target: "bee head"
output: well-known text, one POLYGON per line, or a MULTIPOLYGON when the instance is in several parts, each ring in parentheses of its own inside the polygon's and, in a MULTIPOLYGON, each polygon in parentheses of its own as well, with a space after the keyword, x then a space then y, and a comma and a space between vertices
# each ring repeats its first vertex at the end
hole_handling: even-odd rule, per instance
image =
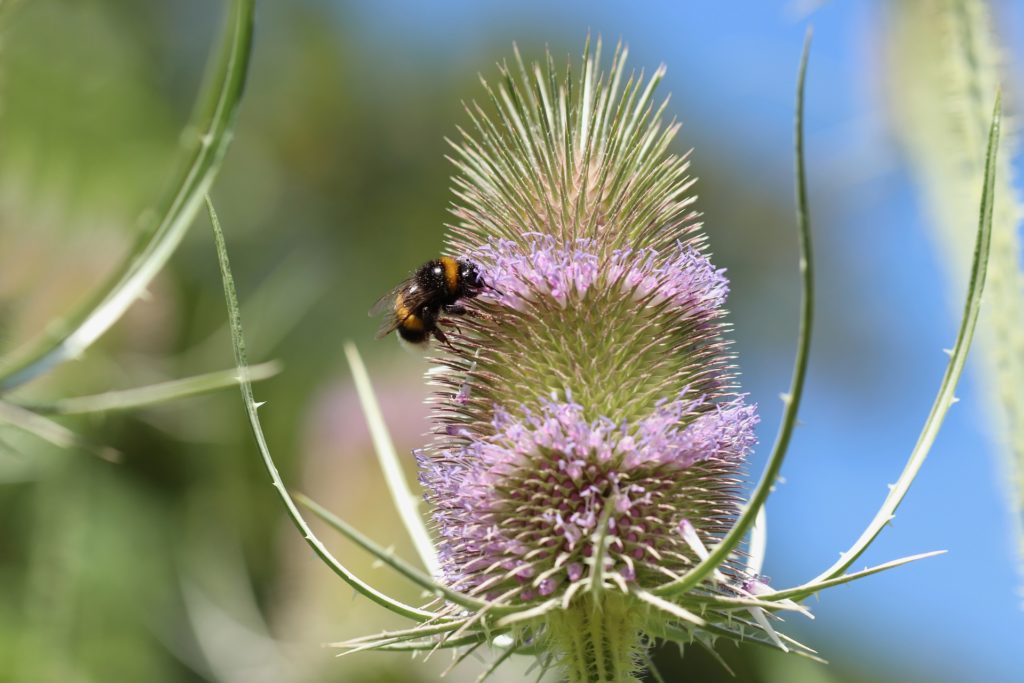
POLYGON ((464 296, 471 297, 476 296, 480 290, 487 286, 476 265, 467 261, 461 260, 459 263, 459 271, 460 281, 465 291, 464 296))

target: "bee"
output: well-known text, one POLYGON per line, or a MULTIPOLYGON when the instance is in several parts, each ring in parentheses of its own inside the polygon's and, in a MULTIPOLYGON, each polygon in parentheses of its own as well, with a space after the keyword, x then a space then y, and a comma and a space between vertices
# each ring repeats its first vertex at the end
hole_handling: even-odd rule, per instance
POLYGON ((483 289, 488 288, 476 265, 468 261, 447 256, 442 256, 424 264, 408 278, 379 300, 370 311, 370 315, 377 315, 387 310, 388 314, 377 334, 378 339, 396 330, 401 338, 410 343, 419 344, 426 342, 432 336, 441 342, 451 346, 444 332, 437 324, 442 313, 460 315, 467 313, 465 307, 459 304, 460 300, 476 297, 483 289))

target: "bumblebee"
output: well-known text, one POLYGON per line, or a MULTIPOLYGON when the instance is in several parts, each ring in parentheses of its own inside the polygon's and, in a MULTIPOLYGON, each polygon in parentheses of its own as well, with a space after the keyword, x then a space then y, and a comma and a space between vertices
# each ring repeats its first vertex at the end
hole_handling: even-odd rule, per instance
POLYGON ((444 256, 424 264, 408 278, 379 300, 370 311, 370 315, 376 315, 387 311, 388 315, 378 331, 377 338, 381 338, 396 330, 401 338, 413 344, 422 344, 432 336, 441 342, 450 345, 446 336, 437 323, 442 313, 460 315, 466 313, 466 309, 458 303, 461 299, 474 298, 487 286, 476 265, 468 261, 444 256))

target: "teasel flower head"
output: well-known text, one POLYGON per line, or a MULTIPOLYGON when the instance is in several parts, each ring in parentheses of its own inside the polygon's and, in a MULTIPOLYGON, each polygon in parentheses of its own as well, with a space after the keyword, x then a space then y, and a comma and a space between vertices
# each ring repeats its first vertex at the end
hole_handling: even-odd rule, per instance
MULTIPOLYGON (((729 280, 711 261, 695 209, 688 158, 669 151, 680 125, 662 120, 667 101, 656 102, 654 92, 664 73, 626 75, 626 49, 616 49, 607 74, 599 71, 601 45, 587 51, 579 74, 560 77, 550 56, 545 64, 527 66, 517 53, 513 67, 503 66, 499 86, 485 85, 494 108, 468 107, 472 125, 453 146, 457 175, 449 251, 478 265, 488 286, 452 324, 451 344, 439 357, 433 415, 438 434, 417 456, 427 500, 432 505, 443 579, 449 588, 504 608, 536 608, 542 616, 526 622, 521 638, 547 641, 564 661, 591 662, 626 681, 641 651, 650 605, 635 597, 686 574, 731 527, 740 508, 745 459, 755 442, 756 409, 739 390, 724 314, 729 280), (581 620, 605 642, 578 644, 581 620)), ((699 591, 734 597, 746 595, 749 580, 739 554, 733 553, 699 591)), ((691 616, 680 606, 671 622, 691 616)), ((576 670, 573 680, 592 680, 576 670)))
POLYGON ((364 367, 353 344, 345 349, 393 500, 430 577, 312 501, 289 493, 266 445, 249 378, 240 314, 222 232, 210 206, 246 410, 268 474, 303 538, 326 565, 358 592, 415 625, 334 644, 350 653, 370 649, 457 652, 456 664, 485 643, 501 651, 480 681, 513 654, 535 655, 545 669, 558 666, 570 683, 619 683, 637 680, 640 670, 653 668, 646 651, 655 640, 713 648, 719 638, 754 643, 815 658, 814 651, 775 630, 781 612, 809 613, 800 602, 827 589, 937 553, 919 554, 850 573, 849 569, 893 518, 951 406, 977 321, 990 246, 996 151, 1000 126, 998 97, 989 134, 978 235, 964 315, 936 400, 904 468, 857 541, 817 577, 791 588, 777 589, 760 573, 766 550, 764 504, 778 476, 794 429, 807 370, 813 307, 813 271, 802 142, 803 90, 809 39, 799 69, 796 120, 797 199, 802 292, 796 362, 778 433, 758 483, 745 494, 745 460, 755 443, 756 409, 740 391, 723 315, 729 282, 710 260, 694 209, 687 160, 668 151, 679 126, 661 120, 666 104, 653 98, 663 72, 626 76, 626 50, 617 48, 607 74, 599 73, 600 47, 586 51, 580 71, 559 73, 549 55, 544 64, 527 66, 518 54, 496 87, 485 84, 492 108, 468 107, 472 126, 453 147, 458 176, 448 252, 475 264, 486 285, 443 312, 446 343, 435 346, 434 440, 415 453, 434 527, 432 540, 392 447, 364 367), (299 512, 298 503, 435 597, 427 606, 414 607, 372 588, 334 557, 299 512))

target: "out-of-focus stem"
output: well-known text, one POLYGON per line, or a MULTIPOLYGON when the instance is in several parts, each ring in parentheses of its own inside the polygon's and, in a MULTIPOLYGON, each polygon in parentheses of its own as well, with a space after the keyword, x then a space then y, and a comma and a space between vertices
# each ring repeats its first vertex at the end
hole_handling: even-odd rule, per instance
MULTIPOLYGON (((979 190, 985 169, 984 140, 989 123, 991 94, 999 88, 1001 53, 983 0, 903 0, 892 3, 889 44, 892 103, 900 138, 908 151, 914 174, 921 187, 948 271, 953 275, 952 290, 959 297, 970 256, 979 190)), ((1012 162, 1016 151, 1016 137, 1011 127, 1002 142, 1003 153, 997 163, 991 251, 985 295, 985 309, 978 327, 978 360, 983 370, 988 395, 994 399, 989 411, 1002 450, 1006 455, 1006 481, 1016 523, 1022 575, 1024 571, 1024 392, 1024 275, 1021 271, 1019 228, 1023 208, 1013 188, 1012 162)))

